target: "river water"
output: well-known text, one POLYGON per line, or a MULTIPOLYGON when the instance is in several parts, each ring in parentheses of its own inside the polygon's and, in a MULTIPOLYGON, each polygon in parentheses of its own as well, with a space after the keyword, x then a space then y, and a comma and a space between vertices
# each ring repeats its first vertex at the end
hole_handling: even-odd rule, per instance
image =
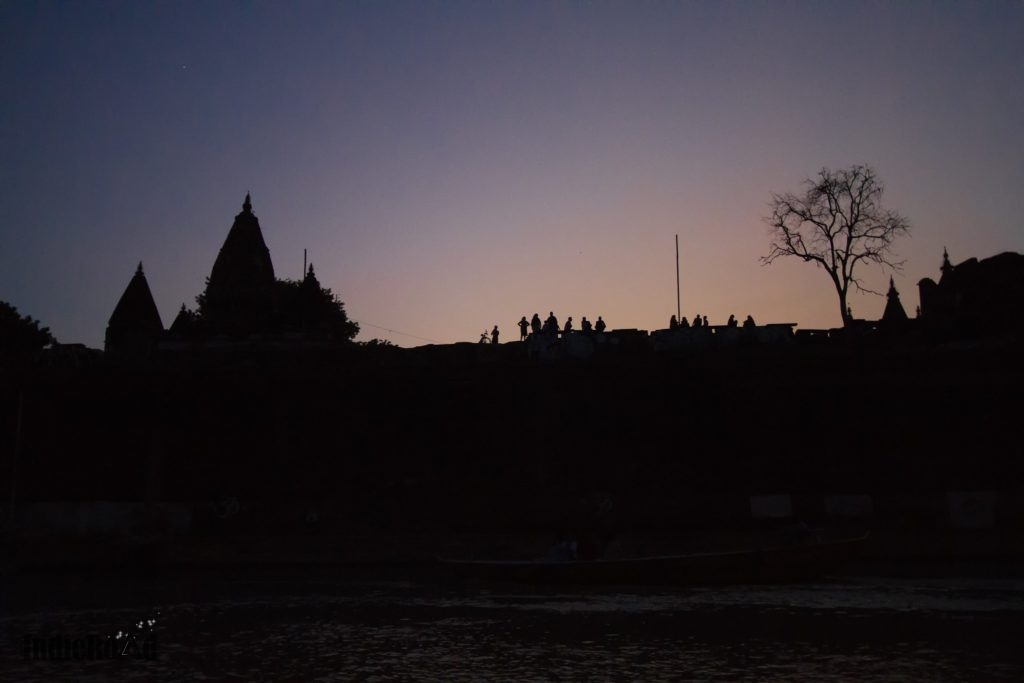
POLYGON ((548 681, 582 680, 805 681, 1023 681, 1024 673, 1024 579, 886 579, 866 577, 794 586, 674 590, 569 591, 385 581, 199 579, 152 583, 65 577, 6 583, 0 622, 9 643, 0 662, 0 679, 24 681, 78 680, 217 681, 311 680, 548 681), (92 660, 28 658, 25 637, 108 635, 123 643, 130 628, 140 641, 156 643, 155 656, 92 660))

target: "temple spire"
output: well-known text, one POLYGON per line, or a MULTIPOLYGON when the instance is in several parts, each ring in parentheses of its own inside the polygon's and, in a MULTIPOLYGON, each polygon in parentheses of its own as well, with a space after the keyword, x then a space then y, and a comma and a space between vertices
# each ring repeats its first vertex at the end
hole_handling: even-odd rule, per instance
POLYGON ((160 316, 150 290, 140 262, 135 273, 118 302, 108 322, 105 339, 105 350, 114 352, 130 354, 147 352, 153 348, 164 330, 160 316))
POLYGON ((899 294, 895 286, 893 279, 891 275, 889 289, 887 293, 887 303, 882 316, 882 322, 887 323, 899 323, 907 320, 907 316, 900 300, 899 294))
POLYGON ((212 331, 234 335, 244 335, 264 331, 274 306, 275 277, 270 255, 263 238, 258 219, 252 211, 251 193, 247 192, 241 212, 237 214, 211 270, 206 289, 203 316, 212 331))

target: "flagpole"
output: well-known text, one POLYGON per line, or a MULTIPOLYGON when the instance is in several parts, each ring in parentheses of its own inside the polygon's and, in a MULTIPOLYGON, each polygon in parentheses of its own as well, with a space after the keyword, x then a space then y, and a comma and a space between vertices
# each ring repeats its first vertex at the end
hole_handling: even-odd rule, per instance
POLYGON ((680 290, 679 267, 679 257, 678 234, 675 234, 675 241, 676 265, 677 295, 677 320, 681 320, 680 290))

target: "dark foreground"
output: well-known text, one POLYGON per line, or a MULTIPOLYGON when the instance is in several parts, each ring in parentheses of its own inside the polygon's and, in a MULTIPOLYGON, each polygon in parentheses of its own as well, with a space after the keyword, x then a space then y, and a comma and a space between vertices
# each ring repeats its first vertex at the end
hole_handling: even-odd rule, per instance
POLYGON ((585 591, 391 581, 342 582, 310 577, 275 580, 211 579, 208 575, 150 582, 59 577, 18 578, 3 584, 0 623, 6 635, 0 674, 2 680, 410 680, 611 680, 1020 681, 1024 675, 1024 656, 1018 634, 1024 622, 1024 578, 900 579, 857 577, 778 587, 745 586, 718 589, 585 591), (156 642, 155 657, 94 661, 25 659, 25 636, 123 634, 131 627, 142 641, 156 642))

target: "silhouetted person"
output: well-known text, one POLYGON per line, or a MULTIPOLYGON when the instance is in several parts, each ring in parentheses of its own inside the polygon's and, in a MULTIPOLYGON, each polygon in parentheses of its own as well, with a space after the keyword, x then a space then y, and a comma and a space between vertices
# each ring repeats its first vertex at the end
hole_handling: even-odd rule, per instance
POLYGON ((689 328, 690 324, 688 320, 685 316, 683 316, 679 324, 681 328, 689 328))
POLYGON ((478 343, 481 344, 486 344, 489 342, 489 338, 486 330, 482 332, 478 343))
POLYGON ((521 334, 520 341, 526 340, 530 328, 530 324, 527 320, 525 316, 523 316, 518 324, 521 334))
POLYGON ((558 321, 552 310, 549 315, 545 322, 544 329, 545 332, 557 333, 559 329, 558 321))
POLYGON ((496 324, 491 331, 491 343, 495 345, 499 344, 499 330, 496 324))
POLYGON ((727 322, 727 326, 731 328, 737 327, 738 325, 734 315, 730 314, 730 315, 727 322))
POLYGON ((707 315, 703 316, 702 325, 704 327, 709 327, 709 324, 707 316, 705 316, 707 315))
POLYGON ((700 328, 702 323, 700 314, 698 314, 694 316, 693 327, 696 328, 700 328))
POLYGON ((530 323, 531 329, 534 334, 539 334, 542 330, 542 324, 540 319, 539 314, 535 313, 532 318, 530 323))
POLYGON ((677 319, 675 315, 673 314, 670 319, 669 325, 669 329, 675 329, 677 328, 679 324, 677 319))
POLYGON ((568 317, 563 329, 563 333, 568 333, 572 332, 573 328, 572 321, 572 316, 568 317))
POLYGON ((587 320, 587 319, 584 315, 581 320, 581 332, 588 333, 592 332, 593 328, 591 322, 587 320))
POLYGON ((753 328, 757 326, 754 320, 751 315, 748 315, 743 323, 743 328, 753 328))
POLYGON ((601 316, 599 316, 595 324, 594 328, 597 333, 602 333, 606 330, 606 325, 601 316))

